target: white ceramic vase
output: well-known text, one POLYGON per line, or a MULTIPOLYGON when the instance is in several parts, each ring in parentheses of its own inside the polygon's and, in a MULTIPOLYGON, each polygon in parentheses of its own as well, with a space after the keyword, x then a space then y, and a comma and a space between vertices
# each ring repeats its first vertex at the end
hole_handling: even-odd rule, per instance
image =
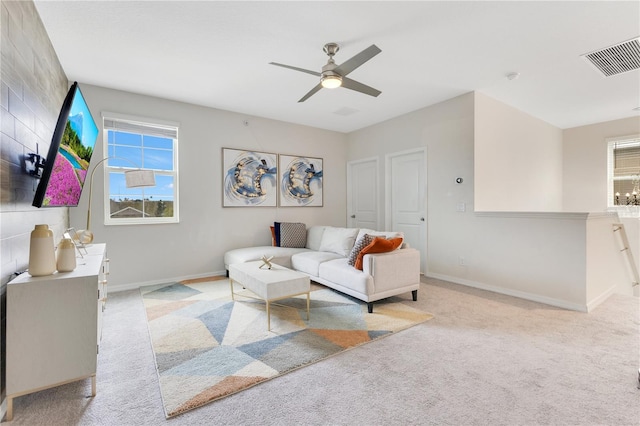
POLYGON ((36 277, 50 275, 54 273, 56 269, 56 265, 55 252, 53 240, 53 233, 46 224, 35 225, 35 229, 31 233, 29 259, 29 267, 28 271, 30 275, 36 277))
POLYGON ((75 246, 73 242, 70 238, 63 238, 60 242, 57 249, 57 268, 58 272, 69 272, 73 271, 76 267, 76 259, 75 246))

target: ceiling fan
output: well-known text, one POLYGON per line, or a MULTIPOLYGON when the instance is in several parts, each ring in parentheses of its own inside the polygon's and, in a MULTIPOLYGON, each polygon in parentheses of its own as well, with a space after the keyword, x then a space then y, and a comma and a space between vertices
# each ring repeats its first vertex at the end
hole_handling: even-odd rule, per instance
POLYGON ((323 50, 329 57, 327 64, 323 66, 321 73, 288 65, 272 62, 270 64, 310 74, 315 76, 320 77, 320 82, 297 102, 303 102, 323 88, 333 88, 342 87, 376 97, 382 92, 352 79, 347 78, 347 75, 382 51, 376 45, 372 45, 354 56, 340 65, 336 65, 333 56, 338 52, 339 48, 338 44, 334 43, 326 43, 323 50))

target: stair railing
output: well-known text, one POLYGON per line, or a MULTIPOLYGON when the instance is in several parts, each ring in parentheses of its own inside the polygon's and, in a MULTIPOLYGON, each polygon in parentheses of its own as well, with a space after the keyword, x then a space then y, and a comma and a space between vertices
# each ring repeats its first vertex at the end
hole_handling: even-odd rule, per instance
POLYGON ((613 223, 613 232, 619 234, 621 243, 623 248, 619 250, 626 254, 626 258, 628 262, 632 275, 633 280, 632 283, 632 287, 640 286, 640 279, 637 267, 632 253, 627 235, 624 224, 620 223, 613 223))

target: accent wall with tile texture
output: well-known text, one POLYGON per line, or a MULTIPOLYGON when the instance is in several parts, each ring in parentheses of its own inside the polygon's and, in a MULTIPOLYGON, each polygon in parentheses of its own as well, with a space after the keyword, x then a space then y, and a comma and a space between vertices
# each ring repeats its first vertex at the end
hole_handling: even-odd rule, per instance
POLYGON ((33 151, 46 157, 61 105, 69 87, 69 82, 54 50, 33 1, 2 1, 0 5, 1 72, 0 111, 1 115, 0 134, 1 139, 0 162, 0 339, 0 390, 3 409, 0 416, 4 416, 6 389, 5 383, 6 337, 6 285, 15 272, 25 270, 28 266, 30 232, 36 224, 47 224, 53 229, 55 241, 60 239, 69 222, 68 208, 47 208, 38 209, 31 206, 38 180, 25 173, 24 168, 25 155, 33 151))

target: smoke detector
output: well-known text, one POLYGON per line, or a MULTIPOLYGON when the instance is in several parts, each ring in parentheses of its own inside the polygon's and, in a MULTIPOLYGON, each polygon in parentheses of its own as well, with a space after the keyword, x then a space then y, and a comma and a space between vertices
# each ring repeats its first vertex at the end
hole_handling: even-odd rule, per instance
POLYGON ((624 73, 635 70, 640 69, 640 37, 638 37, 603 49, 582 55, 583 58, 601 72, 604 76, 609 77, 615 75, 624 73))

